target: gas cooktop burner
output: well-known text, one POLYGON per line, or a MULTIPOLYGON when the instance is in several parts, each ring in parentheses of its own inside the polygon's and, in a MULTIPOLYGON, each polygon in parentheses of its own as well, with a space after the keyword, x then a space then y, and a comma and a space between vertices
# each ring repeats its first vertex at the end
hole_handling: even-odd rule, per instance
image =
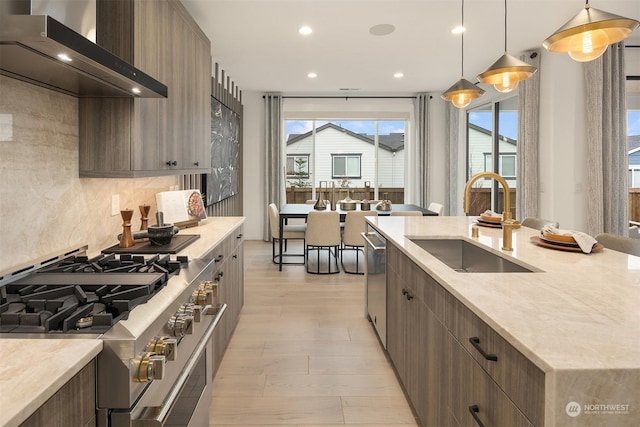
POLYGON ((32 274, 8 284, 0 289, 0 332, 23 333, 104 333, 118 320, 127 318, 129 311, 139 304, 147 302, 149 298, 165 285, 171 275, 179 272, 181 264, 189 262, 187 257, 179 256, 172 259, 170 255, 151 255, 115 254, 111 253, 89 258, 83 255, 70 257, 43 268, 32 274))

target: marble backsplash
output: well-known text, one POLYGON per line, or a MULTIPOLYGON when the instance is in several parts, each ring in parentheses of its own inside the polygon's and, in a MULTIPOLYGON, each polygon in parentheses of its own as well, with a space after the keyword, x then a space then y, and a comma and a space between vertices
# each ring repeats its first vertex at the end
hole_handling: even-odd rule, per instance
POLYGON ((78 178, 78 99, 0 75, 0 273, 69 248, 88 245, 90 254, 117 243, 116 237, 122 230, 121 215, 111 216, 111 195, 119 195, 121 209, 134 209, 133 230, 138 230, 140 226, 139 204, 151 205, 150 224, 155 223, 155 193, 168 190, 179 184, 178 176, 126 179, 78 178))

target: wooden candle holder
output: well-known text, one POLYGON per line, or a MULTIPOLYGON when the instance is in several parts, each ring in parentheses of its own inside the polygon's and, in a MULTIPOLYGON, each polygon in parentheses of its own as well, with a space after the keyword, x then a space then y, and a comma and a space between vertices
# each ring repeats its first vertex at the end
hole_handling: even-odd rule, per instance
POLYGON ((123 221, 123 232, 119 243, 119 247, 124 248, 128 248, 134 246, 135 243, 132 235, 131 226, 131 221, 133 214, 133 210, 124 209, 126 210, 121 210, 121 214, 123 221))

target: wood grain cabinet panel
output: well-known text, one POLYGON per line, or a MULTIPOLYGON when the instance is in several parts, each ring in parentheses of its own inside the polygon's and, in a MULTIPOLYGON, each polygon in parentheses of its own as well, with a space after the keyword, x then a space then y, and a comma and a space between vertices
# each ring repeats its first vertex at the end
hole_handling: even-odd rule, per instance
POLYGON ((422 425, 429 426, 487 426, 542 426, 544 422, 544 373, 423 270, 389 242, 387 248, 387 350, 422 425), (479 408, 475 418, 469 408, 475 405, 479 408), (497 361, 486 359, 489 354, 497 355, 497 361), (473 337, 480 341, 474 346, 468 339, 473 337))
POLYGON ((95 408, 96 383, 95 360, 93 360, 72 378, 33 414, 27 420, 21 424, 21 427, 62 426, 69 426, 88 427, 96 425, 95 408))
POLYGON ((218 296, 216 300, 218 304, 227 304, 227 309, 214 334, 212 342, 213 348, 213 364, 212 375, 215 376, 236 326, 244 303, 244 259, 242 227, 238 227, 213 250, 212 254, 217 261, 214 274, 214 279, 218 278, 218 296))
POLYGON ((443 345, 447 332, 423 297, 431 294, 436 301, 435 290, 425 291, 422 287, 436 285, 435 281, 429 282, 425 273, 393 246, 388 244, 387 249, 388 264, 387 269, 388 284, 387 349, 414 409, 423 425, 440 427, 446 424, 448 387, 447 379, 448 373, 443 345))
POLYGON ((168 97, 164 99, 106 99, 80 98, 80 176, 123 177, 174 175, 188 173, 208 172, 211 165, 210 153, 211 67, 210 42, 178 0, 97 0, 97 43, 121 57, 168 86, 168 97))
POLYGON ((544 425, 544 388, 545 378, 544 373, 477 316, 451 295, 447 305, 447 322, 454 337, 483 370, 487 373, 531 421, 535 425, 544 425), (482 352, 496 356, 496 361, 486 359, 482 352), (475 346, 470 342, 470 338, 478 338, 475 346))
POLYGON ((459 426, 463 427, 496 426, 523 427, 532 427, 532 425, 524 415, 460 344, 449 334, 448 350, 452 373, 450 406, 459 426))

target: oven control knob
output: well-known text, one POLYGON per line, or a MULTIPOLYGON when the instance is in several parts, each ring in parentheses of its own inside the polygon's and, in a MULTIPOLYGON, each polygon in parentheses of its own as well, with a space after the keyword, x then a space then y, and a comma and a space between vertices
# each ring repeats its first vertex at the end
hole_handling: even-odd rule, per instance
POLYGON ((198 289, 211 291, 213 295, 213 297, 217 297, 218 295, 218 282, 210 281, 204 281, 200 283, 199 287, 200 288, 198 289))
POLYGON ((164 375, 165 357, 151 352, 147 352, 132 361, 133 374, 132 381, 139 383, 148 383, 154 380, 162 379, 164 375))
POLYGON ((164 356, 167 361, 171 361, 175 360, 176 356, 177 348, 177 340, 173 338, 162 336, 164 337, 156 337, 147 344, 146 351, 155 354, 164 356))
POLYGON ((214 296, 212 290, 199 289, 194 291, 192 295, 192 302, 198 305, 201 306, 213 305, 213 298, 214 296))
POLYGON ((171 317, 167 324, 168 328, 171 332, 174 337, 180 337, 192 334, 193 321, 193 317, 183 314, 177 313, 171 317))
POLYGON ((202 306, 196 303, 190 302, 192 303, 185 303, 181 305, 178 311, 178 314, 183 314, 189 316, 191 316, 196 323, 201 321, 202 306))

